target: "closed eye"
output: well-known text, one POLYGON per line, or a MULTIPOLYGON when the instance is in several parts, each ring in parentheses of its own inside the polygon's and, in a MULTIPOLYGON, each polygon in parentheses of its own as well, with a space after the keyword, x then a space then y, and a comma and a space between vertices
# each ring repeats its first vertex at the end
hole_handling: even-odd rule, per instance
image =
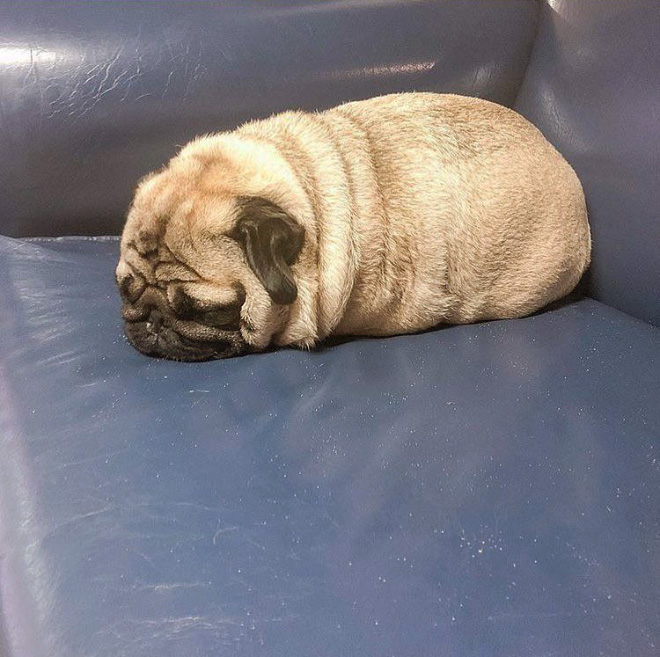
POLYGON ((182 286, 177 286, 174 290, 171 301, 172 308, 179 319, 196 322, 211 327, 230 330, 238 330, 241 316, 241 309, 246 296, 241 290, 238 298, 229 304, 217 305, 212 306, 204 304, 186 293, 182 286))
POLYGON ((236 330, 238 329, 240 320, 241 306, 233 303, 231 306, 225 306, 214 309, 202 311, 197 311, 195 321, 202 324, 213 327, 236 330))

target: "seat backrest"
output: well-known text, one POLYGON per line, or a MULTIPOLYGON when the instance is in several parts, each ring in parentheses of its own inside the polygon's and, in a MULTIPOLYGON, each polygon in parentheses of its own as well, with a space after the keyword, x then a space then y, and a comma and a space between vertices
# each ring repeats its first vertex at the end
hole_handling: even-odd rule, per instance
POLYGON ((660 3, 646 0, 549 0, 543 8, 539 29, 528 71, 515 107, 539 127, 576 169, 585 189, 594 243, 592 266, 587 281, 587 289, 594 297, 644 320, 660 325, 660 3))
POLYGON ((231 128, 247 119, 262 117, 286 108, 320 109, 345 101, 394 91, 434 90, 476 95, 510 105, 516 97, 531 52, 538 15, 537 2, 514 0, 314 0, 185 2, 109 0, 101 2, 20 2, 0 0, 0 233, 12 236, 119 233, 134 185, 141 176, 166 162, 176 149, 197 134, 231 128))

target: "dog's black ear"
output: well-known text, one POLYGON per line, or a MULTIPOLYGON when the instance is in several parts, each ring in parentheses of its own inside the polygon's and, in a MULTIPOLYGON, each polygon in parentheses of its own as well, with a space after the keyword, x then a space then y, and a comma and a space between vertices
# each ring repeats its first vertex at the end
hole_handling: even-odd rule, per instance
POLYGON ((302 248, 304 240, 304 229, 279 206, 265 199, 257 197, 240 199, 239 219, 231 236, 242 244, 250 266, 274 302, 278 304, 292 304, 297 296, 297 287, 290 267, 296 260, 302 248))

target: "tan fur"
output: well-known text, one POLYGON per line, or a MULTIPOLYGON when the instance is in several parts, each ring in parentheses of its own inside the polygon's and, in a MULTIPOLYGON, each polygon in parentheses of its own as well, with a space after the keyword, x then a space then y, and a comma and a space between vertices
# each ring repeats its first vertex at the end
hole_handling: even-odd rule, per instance
MULTIPOLYGON (((140 183, 124 232, 117 275, 120 280, 130 268, 165 290, 169 281, 186 279, 188 292, 203 301, 218 304, 238 280, 248 295, 242 311, 241 335, 254 350, 271 344, 311 347, 329 335, 387 335, 419 331, 440 324, 525 316, 572 291, 589 263, 590 236, 582 188, 574 171, 533 125, 512 110, 480 99, 428 93, 405 93, 349 103, 321 113, 288 112, 246 124, 232 132, 202 137, 188 144, 163 171, 140 183), (237 221, 237 198, 259 196, 278 204, 306 230, 303 250, 292 268, 298 289, 297 300, 290 306, 275 306, 250 268, 239 245, 228 236, 237 221), (156 261, 173 260, 171 265, 154 268, 141 253, 156 252, 156 261)), ((169 312, 164 295, 157 303, 169 312)), ((195 328, 187 327, 194 340, 195 328)))

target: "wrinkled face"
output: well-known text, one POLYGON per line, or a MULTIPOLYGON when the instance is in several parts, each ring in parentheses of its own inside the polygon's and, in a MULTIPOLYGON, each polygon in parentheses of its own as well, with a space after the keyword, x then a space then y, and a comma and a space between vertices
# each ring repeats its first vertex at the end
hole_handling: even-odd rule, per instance
POLYGON ((197 166, 185 166, 152 175, 140 183, 128 216, 121 243, 121 257, 115 274, 123 303, 122 311, 127 339, 134 347, 145 354, 179 360, 202 360, 227 357, 265 348, 286 320, 289 306, 296 298, 296 285, 290 269, 302 246, 303 230, 276 205, 260 198, 241 198, 214 185, 205 185, 206 176, 197 166))

